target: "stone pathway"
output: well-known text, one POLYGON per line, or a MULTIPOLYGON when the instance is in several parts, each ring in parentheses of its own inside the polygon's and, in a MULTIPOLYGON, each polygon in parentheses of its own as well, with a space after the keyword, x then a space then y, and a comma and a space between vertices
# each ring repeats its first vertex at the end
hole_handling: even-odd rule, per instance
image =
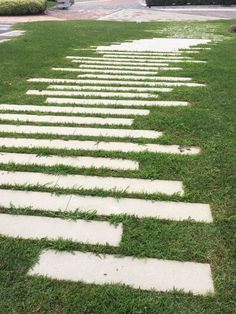
POLYGON ((12 24, 6 24, 0 23, 0 43, 10 40, 13 38, 21 35, 24 34, 24 31, 18 31, 12 30, 12 24))
MULTIPOLYGON (((28 208, 29 211, 43 210, 45 215, 22 215, 0 214, 0 234, 15 238, 29 239, 68 240, 94 245, 95 244, 118 247, 126 235, 122 223, 114 225, 107 221, 95 220, 87 221, 79 219, 73 221, 60 218, 46 217, 48 211, 73 213, 78 209, 86 214, 95 211, 97 215, 107 216, 125 214, 145 218, 162 219, 178 221, 190 219, 196 223, 200 222, 209 223, 213 222, 210 206, 206 204, 148 200, 153 194, 160 193, 171 197, 177 193, 180 197, 185 194, 182 181, 134 178, 123 174, 128 170, 139 172, 139 164, 136 160, 102 157, 78 156, 57 156, 54 150, 50 156, 27 153, 27 149, 32 148, 62 149, 69 150, 108 152, 145 152, 187 155, 200 154, 200 147, 182 147, 178 145, 140 144, 132 140, 144 138, 148 141, 162 136, 164 132, 132 128, 133 117, 137 115, 145 117, 150 114, 150 108, 158 106, 190 106, 186 101, 157 101, 158 94, 171 92, 176 86, 185 86, 189 88, 204 88, 204 84, 193 82, 191 77, 169 76, 162 76, 162 65, 170 69, 177 63, 176 72, 186 62, 203 62, 193 58, 190 54, 206 48, 197 46, 209 44, 209 40, 161 38, 142 40, 94 48, 100 57, 81 57, 79 51, 73 56, 66 56, 71 63, 71 68, 52 68, 52 73, 56 74, 54 78, 31 78, 27 81, 36 84, 44 82, 49 84, 45 90, 32 89, 26 92, 29 97, 56 96, 47 98, 41 105, 0 104, 0 118, 6 122, 0 126, 0 131, 6 136, 0 139, 0 148, 11 148, 11 153, 0 152, 0 163, 19 166, 39 166, 43 168, 59 165, 79 169, 109 169, 124 172, 119 176, 105 175, 47 174, 42 171, 0 171, 0 207, 28 208), (123 197, 119 198, 95 196, 90 196, 96 189, 109 193, 117 191, 129 194, 132 198, 123 197), (59 188, 66 191, 64 195, 36 191, 45 186, 49 189, 59 188), (107 74, 106 69, 117 62, 122 73, 112 70, 112 74, 107 74), (70 78, 64 79, 60 76, 64 71, 68 71, 70 78), (45 139, 35 138, 35 134, 45 134, 45 139), (19 148, 25 148, 24 153, 12 152, 19 148), (94 114, 102 114, 110 117, 94 117, 94 114), (11 133, 20 134, 20 137, 11 137, 11 133), (146 199, 139 198, 142 193, 146 193, 146 199), (129 74, 126 70, 127 62, 130 69, 129 74), (28 186, 35 191, 25 191, 28 186), (79 136, 87 136, 92 139, 84 139, 79 136), (76 140, 67 136, 78 136, 76 140), (160 63, 157 73, 155 66, 160 63), (152 71, 147 72, 146 64, 152 71), (75 116, 82 113, 88 116, 75 116), (191 53, 187 56, 185 50, 191 53), (72 194, 76 190, 79 194, 72 194), (93 126, 86 127, 87 123, 93 126), (51 139, 54 134, 57 138, 51 139), (35 125, 39 123, 47 125, 35 125)), ((184 262, 172 260, 160 260, 152 258, 138 259, 131 256, 119 256, 107 254, 101 257, 89 252, 66 252, 47 250, 40 253, 38 263, 28 272, 28 276, 45 276, 59 280, 80 281, 102 285, 120 283, 145 290, 168 291, 176 289, 195 294, 205 295, 214 291, 210 265, 197 262, 184 262)))

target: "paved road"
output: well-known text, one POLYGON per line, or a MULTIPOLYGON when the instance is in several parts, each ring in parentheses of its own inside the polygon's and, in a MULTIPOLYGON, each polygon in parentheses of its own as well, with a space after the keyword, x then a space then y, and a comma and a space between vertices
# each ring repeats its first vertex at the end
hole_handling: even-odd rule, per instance
POLYGON ((62 19, 77 20, 90 19, 124 21, 171 21, 169 20, 178 21, 187 21, 200 20, 198 21, 225 19, 236 19, 236 6, 227 7, 221 6, 195 6, 157 7, 147 8, 144 3, 144 0, 77 0, 73 6, 68 10, 60 10, 54 9, 48 10, 46 15, 12 17, 0 17, 0 23, 25 22, 51 20, 64 20, 62 19))

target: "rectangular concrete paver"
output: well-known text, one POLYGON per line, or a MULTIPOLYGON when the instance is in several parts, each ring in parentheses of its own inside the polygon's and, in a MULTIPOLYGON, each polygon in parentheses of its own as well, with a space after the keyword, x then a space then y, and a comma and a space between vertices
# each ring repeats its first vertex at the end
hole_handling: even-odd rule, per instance
POLYGON ((128 106, 126 107, 133 106, 143 106, 147 107, 158 106, 188 106, 189 104, 188 102, 184 101, 167 101, 145 100, 129 100, 103 99, 91 99, 69 98, 62 98, 50 97, 48 98, 47 98, 46 102, 50 104, 67 104, 88 105, 102 105, 106 106, 110 105, 121 106, 128 106))
POLYGON ((136 93, 116 92, 108 92, 92 91, 88 92, 74 91, 57 91, 41 90, 43 91, 35 90, 28 90, 26 94, 28 95, 47 96, 66 96, 95 97, 114 98, 114 97, 119 98, 144 98, 157 97, 157 95, 153 95, 146 93, 136 93))
POLYGON ((183 147, 176 145, 145 144, 132 143, 128 142, 107 142, 89 141, 69 140, 69 141, 53 139, 45 139, 23 138, 9 138, 0 138, 0 146, 4 147, 37 148, 64 149, 73 150, 104 151, 111 151, 115 152, 119 151, 127 153, 128 152, 133 152, 140 153, 144 152, 161 153, 175 154, 186 155, 194 155, 200 153, 200 149, 197 147, 183 147))
MULTIPOLYGON (((22 112, 29 111, 33 112, 35 111, 42 112, 59 113, 88 114, 93 114, 116 115, 133 115, 142 116, 149 115, 150 111, 146 109, 122 109, 118 108, 114 109, 106 108, 96 108, 90 107, 88 108, 75 106, 77 107, 61 106, 52 106, 46 105, 48 106, 39 105, 41 106, 35 105, 27 105, 5 104, 0 104, 0 110, 3 111, 17 111, 22 112)), ((54 89, 67 89, 66 85, 61 87, 57 85, 52 85, 48 87, 54 89)), ((68 86, 72 88, 73 90, 73 86, 68 86)))
POLYGON ((129 193, 145 193, 149 194, 160 193, 171 195, 177 193, 181 195, 184 193, 182 181, 160 180, 138 179, 134 178, 112 177, 89 176, 81 175, 52 175, 36 172, 14 172, 0 171, 0 185, 7 185, 5 184, 14 185, 19 184, 23 185, 27 184, 34 185, 47 185, 54 188, 55 186, 66 189, 85 189, 89 190, 98 189, 106 191, 119 191, 129 193))
POLYGON ((122 80, 124 81, 118 80, 101 80, 95 79, 97 80, 79 79, 65 79, 53 78, 55 79, 47 78, 34 78, 27 80, 30 82, 38 82, 59 83, 80 84, 89 84, 98 86, 99 85, 107 85, 132 86, 133 88, 137 86, 145 86, 152 87, 165 86, 172 87, 176 86, 197 87, 202 87, 206 85, 204 84, 195 83, 179 82, 165 82, 161 81, 155 82, 140 81, 122 80))
POLYGON ((88 78, 111 79, 121 80, 128 79, 136 81, 154 81, 152 82, 161 81, 167 81, 182 82, 189 81, 193 80, 191 78, 181 77, 174 77, 156 76, 140 76, 120 75, 112 74, 114 75, 95 74, 82 74, 78 76, 82 78, 88 78))
POLYGON ((100 137, 110 137, 115 138, 113 137, 122 138, 157 138, 163 135, 162 133, 157 131, 141 130, 126 129, 100 128, 64 127, 56 126, 46 126, 24 125, 13 125, 8 124, 0 125, 0 132, 9 133, 15 132, 21 134, 34 134, 69 135, 83 136, 100 137))
POLYGON ((213 223, 213 220, 210 207, 208 204, 161 201, 153 201, 140 199, 124 198, 100 197, 94 196, 70 195, 56 195, 45 192, 4 190, 0 190, 1 195, 0 202, 0 206, 4 208, 9 208, 13 206, 16 208, 30 208, 31 210, 35 210, 73 212, 77 210, 81 212, 96 212, 97 215, 103 215, 107 216, 124 214, 127 215, 133 215, 139 218, 148 218, 171 220, 177 221, 190 220, 197 222, 213 223))
MULTIPOLYGON (((113 86, 90 86, 70 85, 50 85, 46 88, 50 89, 63 90, 82 90, 84 89, 88 90, 105 91, 114 91, 112 92, 119 91, 139 92, 148 92, 146 93, 153 92, 170 92, 174 89, 170 88, 162 88, 154 87, 156 88, 148 87, 139 87, 133 86, 135 87, 116 86, 112 87, 113 86)), ((133 112, 135 110, 129 110, 133 112)))
POLYGON ((17 237, 25 239, 41 239, 46 238, 49 240, 58 240, 60 239, 69 240, 91 244, 96 244, 118 246, 122 237, 122 224, 115 226, 107 222, 95 221, 86 221, 80 220, 74 221, 57 218, 30 216, 18 215, 0 214, 0 234, 6 236, 17 238, 17 237))
POLYGON ((214 288, 211 273, 210 265, 208 264, 189 262, 182 262, 170 260, 160 260, 152 258, 140 259, 129 257, 123 257, 112 255, 108 255, 98 256, 92 253, 74 252, 72 253, 49 250, 41 253, 39 261, 27 274, 31 276, 46 276, 53 279, 75 281, 81 281, 88 284, 124 284, 137 289, 147 290, 164 291, 180 290, 187 293, 190 292, 197 295, 205 295, 210 293, 214 293, 214 288))
POLYGON ((8 113, 0 113, 0 119, 2 120, 17 121, 21 121, 25 122, 27 121, 32 122, 61 123, 65 123, 69 124, 71 123, 85 125, 91 124, 110 125, 122 125, 129 126, 133 124, 133 119, 123 118, 107 118, 91 117, 87 117, 65 116, 43 115, 24 114, 8 113))
MULTIPOLYGON (((80 67, 80 69, 108 69, 127 70, 132 70, 133 72, 138 71, 143 71, 144 67, 142 66, 123 66, 105 65, 97 65, 81 64, 80 67)), ((156 73, 160 70, 166 70, 164 71, 173 70, 178 70, 182 68, 160 67, 151 67, 145 66, 145 70, 147 70, 151 72, 152 74, 156 73)))
POLYGON ((138 170, 139 166, 138 162, 126 159, 106 158, 79 156, 80 157, 57 156, 58 155, 42 156, 33 154, 11 153, 6 153, 0 152, 0 163, 6 164, 11 163, 28 165, 32 165, 51 166, 61 165, 79 168, 105 168, 117 170, 138 170))

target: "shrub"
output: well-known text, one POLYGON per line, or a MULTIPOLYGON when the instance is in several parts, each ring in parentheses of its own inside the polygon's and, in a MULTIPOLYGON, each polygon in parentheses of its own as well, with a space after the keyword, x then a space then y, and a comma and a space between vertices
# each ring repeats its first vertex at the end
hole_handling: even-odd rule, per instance
POLYGON ((195 5, 227 5, 236 4, 236 0, 146 0, 146 4, 149 6, 158 6, 179 5, 184 5, 188 4, 195 5))
POLYGON ((34 14, 38 14, 44 12, 46 9, 46 0, 0 0, 0 15, 21 15, 34 14))

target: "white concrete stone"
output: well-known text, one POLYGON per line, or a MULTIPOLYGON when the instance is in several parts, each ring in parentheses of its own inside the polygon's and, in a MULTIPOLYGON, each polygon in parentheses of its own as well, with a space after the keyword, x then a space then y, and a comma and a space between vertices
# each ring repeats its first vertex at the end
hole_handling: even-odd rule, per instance
POLYGON ((143 52, 131 51, 133 52, 125 51, 116 51, 112 50, 112 51, 107 50, 109 51, 103 50, 105 51, 96 51, 98 52, 105 55, 109 54, 118 55, 126 55, 149 56, 180 56, 181 54, 181 52, 143 52))
POLYGON ((88 117, 66 116, 41 115, 24 114, 6 113, 1 113, 0 115, 0 119, 4 120, 15 121, 33 122, 52 123, 65 123, 86 124, 84 125, 90 124, 111 125, 128 125, 128 126, 132 125, 133 121, 133 119, 121 118, 110 118, 88 117))
MULTIPOLYGON (((137 64, 137 63, 132 62, 128 61, 123 61, 117 60, 111 61, 100 58, 100 61, 96 60, 92 61, 93 60, 76 60, 78 59, 72 60, 72 63, 79 63, 80 65, 84 64, 97 65, 119 65, 136 66, 137 64)), ((150 66, 157 67, 155 66, 167 67, 169 66, 169 62, 164 62, 166 63, 160 62, 151 62, 151 60, 148 64, 149 67, 150 66)), ((147 64, 146 62, 141 62, 141 60, 138 64, 139 66, 146 66, 147 64)))
POLYGON ((14 185, 18 184, 25 185, 23 184, 36 185, 47 185, 50 187, 56 187, 67 189, 84 189, 89 190, 98 189, 106 191, 117 191, 129 193, 145 193, 149 194, 160 193, 171 195, 176 193, 183 194, 183 187, 182 182, 178 181, 164 180, 157 180, 141 179, 118 177, 102 177, 96 176, 74 175, 54 175, 32 172, 14 172, 0 171, 0 184, 7 184, 14 185))
POLYGON ((30 82, 36 82, 57 83, 61 83, 82 84, 89 84, 98 86, 101 85, 117 85, 132 86, 133 88, 137 86, 144 86, 153 87, 164 86, 173 87, 177 86, 196 87, 200 87, 207 86, 204 84, 195 83, 179 82, 150 82, 144 81, 142 82, 129 80, 129 81, 125 80, 121 81, 122 80, 102 80, 74 79, 60 79, 56 78, 52 79, 46 78, 35 78, 27 80, 30 82))
POLYGON ((89 92, 77 91, 57 91, 41 90, 43 91, 35 90, 28 90, 26 94, 28 95, 49 96, 70 96, 91 97, 98 97, 111 98, 115 97, 124 98, 141 98, 158 97, 158 95, 152 95, 148 93, 136 93, 116 92, 102 92, 98 91, 92 92, 94 91, 89 92))
POLYGON ((138 64, 141 63, 153 64, 153 62, 156 62, 157 64, 164 63, 206 63, 206 61, 200 60, 176 59, 172 58, 166 59, 157 58, 153 59, 148 57, 149 58, 141 58, 143 57, 137 58, 127 57, 127 56, 124 58, 116 56, 117 57, 112 57, 105 56, 102 60, 114 61, 129 62, 133 62, 138 64))
POLYGON ((126 70, 110 69, 111 70, 105 69, 101 70, 97 69, 86 69, 80 68, 80 71, 78 72, 87 73, 101 73, 101 72, 105 74, 113 74, 111 73, 118 74, 125 74, 142 75, 154 75, 159 72, 156 71, 154 72, 152 71, 140 71, 134 70, 136 71, 130 70, 124 69, 126 70))
POLYGON ((100 46, 96 48, 97 53, 98 52, 106 50, 107 51, 113 51, 144 52, 171 52, 177 52, 181 49, 188 49, 193 47, 199 45, 207 44, 211 42, 211 40, 205 39, 200 39, 178 38, 153 38, 151 39, 140 39, 129 42, 125 42, 118 44, 114 44, 107 46, 100 46))
POLYGON ((63 149, 74 150, 103 151, 119 151, 127 153, 128 152, 135 152, 140 153, 144 152, 161 153, 175 154, 186 155, 194 155, 200 153, 200 149, 197 147, 181 147, 177 145, 171 145, 149 144, 142 144, 126 142, 108 142, 88 141, 70 140, 68 141, 60 140, 38 139, 24 138, 0 138, 0 147, 11 147, 40 148, 63 149))
POLYGON ((15 132, 21 134, 42 134, 65 135, 88 136, 93 136, 97 137, 99 136, 103 137, 132 138, 157 138, 161 136, 163 132, 144 130, 123 129, 103 128, 95 128, 69 127, 45 126, 23 125, 8 125, 0 125, 0 132, 6 133, 11 132, 9 133, 15 132))
MULTIPOLYGON (((90 108, 83 107, 79 107, 57 106, 45 106, 39 105, 41 106, 33 105, 24 105, 4 104, 0 104, 0 110, 5 111, 3 110, 10 111, 31 111, 43 112, 68 113, 79 114, 77 113, 95 114, 118 115, 136 115, 138 116, 149 115, 150 111, 146 109, 121 109, 115 108, 117 109, 103 108, 98 108, 88 107, 90 108)), ((54 86, 56 90, 59 86, 55 85, 51 85, 50 88, 54 88, 54 86)), ((73 89, 73 86, 70 87, 73 89)), ((65 86, 66 90, 67 86, 65 86)))
POLYGON ((46 102, 50 104, 67 104, 88 105, 102 105, 106 106, 110 105, 127 106, 151 106, 149 107, 156 106, 188 106, 189 104, 188 102, 182 101, 164 101, 142 100, 122 100, 108 99, 110 100, 104 99, 90 99, 68 98, 47 98, 46 102))
POLYGON ((80 156, 78 157, 58 156, 52 155, 54 156, 43 156, 34 154, 12 153, 6 153, 0 152, 0 163, 5 164, 11 163, 29 165, 53 166, 60 165, 69 166, 79 168, 106 168, 116 170, 138 170, 139 166, 138 162, 126 159, 113 159, 109 158, 89 157, 80 156))
POLYGON ((153 76, 138 76, 120 75, 112 75, 94 74, 82 74, 77 77, 86 78, 91 78, 108 79, 112 79, 121 80, 128 79, 136 81, 136 80, 139 81, 167 81, 182 82, 189 81, 193 80, 191 78, 183 77, 177 77, 153 76))
POLYGON ((133 215, 139 218, 149 218, 181 221, 190 219, 196 222, 212 223, 213 221, 210 207, 208 204, 176 202, 154 201, 140 199, 101 197, 92 196, 70 195, 57 195, 44 192, 40 192, 5 190, 0 190, 1 197, 0 200, 0 207, 9 208, 13 206, 16 208, 30 208, 31 210, 35 210, 73 212, 77 210, 81 212, 96 212, 97 215, 103 215, 107 216, 124 214, 127 215, 133 215))
POLYGON ((73 253, 48 250, 41 253, 39 261, 27 274, 31 276, 46 276, 50 278, 59 280, 80 281, 89 284, 124 284, 136 289, 162 291, 166 291, 179 290, 188 293, 190 292, 197 295, 206 295, 210 293, 214 293, 214 289, 210 265, 201 263, 172 261, 170 260, 160 260, 152 258, 147 258, 143 259, 131 257, 122 257, 114 255, 108 255, 98 256, 93 253, 73 252, 73 253))
POLYGON ((165 59, 153 59, 145 58, 147 59, 142 58, 138 59, 139 58, 133 59, 131 58, 126 56, 125 58, 120 57, 116 56, 117 57, 112 57, 104 56, 103 58, 89 57, 79 57, 69 56, 66 58, 71 59, 72 59, 74 63, 76 61, 80 63, 82 59, 82 61, 92 61, 95 63, 98 61, 102 60, 103 61, 112 61, 131 62, 139 64, 140 62, 143 63, 152 64, 155 62, 156 65, 164 64, 169 63, 206 63, 206 61, 198 60, 185 60, 165 59))
POLYGON ((118 91, 138 92, 170 92, 174 89, 172 88, 145 87, 135 87, 137 86, 132 87, 114 86, 115 87, 109 86, 90 86, 70 85, 50 85, 46 88, 50 89, 61 90, 86 90, 107 91, 111 91, 116 92, 114 91, 118 91))
MULTIPOLYGON (((116 69, 123 70, 142 71, 144 68, 143 66, 123 66, 105 65, 95 65, 85 64, 81 64, 80 67, 80 69, 84 68, 85 69, 116 69)), ((145 66, 145 69, 153 73, 155 73, 159 70, 179 70, 182 68, 170 67, 149 67, 145 66)))
POLYGON ((160 59, 163 60, 163 59, 168 61, 169 60, 189 60, 193 58, 186 56, 163 56, 144 55, 130 54, 132 55, 122 54, 117 54, 109 53, 111 54, 106 54, 105 58, 120 58, 137 59, 160 60, 160 59))
POLYGON ((16 215, 0 214, 0 235, 9 236, 14 238, 33 239, 41 239, 46 238, 49 240, 57 240, 61 239, 68 240, 90 244, 99 244, 104 245, 108 244, 114 246, 119 246, 122 236, 122 223, 117 226, 113 226, 107 222, 95 221, 86 221, 80 220, 74 221, 57 218, 30 216, 16 215))

